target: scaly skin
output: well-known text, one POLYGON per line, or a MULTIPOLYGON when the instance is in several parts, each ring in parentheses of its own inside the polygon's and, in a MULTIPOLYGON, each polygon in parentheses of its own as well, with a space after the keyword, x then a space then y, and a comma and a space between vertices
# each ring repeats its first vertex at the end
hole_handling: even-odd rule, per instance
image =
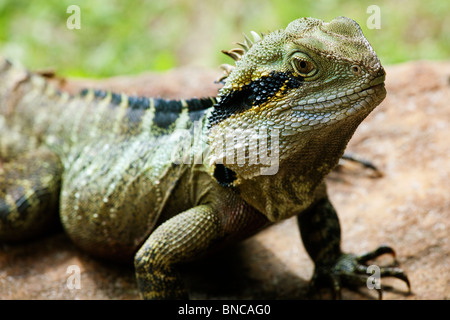
MULTIPOLYGON (((89 90, 76 97, 58 93, 40 77, 14 67, 4 60, 0 66, 0 241, 12 241, 33 236, 51 222, 36 226, 37 221, 52 220, 52 212, 58 208, 64 229, 77 246, 97 256, 134 262, 141 296, 147 299, 171 299, 188 297, 176 266, 248 236, 272 223, 297 215, 304 244, 316 267, 314 282, 328 281, 338 297, 342 285, 365 284, 365 261, 384 253, 393 253, 392 249, 384 247, 361 257, 341 252, 339 220, 326 194, 324 178, 336 165, 357 126, 385 97, 384 81, 385 73, 375 53, 354 21, 340 16, 329 23, 307 17, 294 21, 284 29, 244 42, 241 49, 226 51, 236 62, 236 66, 225 66, 224 86, 216 99, 177 101, 137 98, 89 90)), ((386 266, 381 272, 382 276, 394 276, 410 283, 402 270, 386 266)))

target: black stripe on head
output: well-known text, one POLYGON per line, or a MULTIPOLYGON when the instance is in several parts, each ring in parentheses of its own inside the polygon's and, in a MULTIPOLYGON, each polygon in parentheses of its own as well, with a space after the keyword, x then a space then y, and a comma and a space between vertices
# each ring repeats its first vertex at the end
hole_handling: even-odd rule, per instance
POLYGON ((209 126, 211 127, 230 117, 231 115, 240 113, 266 102, 281 90, 291 89, 301 87, 303 80, 303 78, 299 76, 295 76, 287 72, 277 72, 273 71, 269 75, 253 81, 247 85, 243 86, 241 90, 232 91, 221 98, 220 102, 215 105, 212 113, 209 119, 209 126))
POLYGON ((153 123, 160 128, 166 129, 178 119, 182 110, 182 104, 180 101, 172 100, 158 99, 154 99, 155 113, 153 123))

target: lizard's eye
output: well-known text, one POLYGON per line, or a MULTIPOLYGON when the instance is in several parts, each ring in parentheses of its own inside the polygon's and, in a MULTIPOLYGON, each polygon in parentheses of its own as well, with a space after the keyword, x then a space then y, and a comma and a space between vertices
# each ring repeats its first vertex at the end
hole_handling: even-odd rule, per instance
POLYGON ((358 76, 362 74, 362 70, 360 66, 356 65, 352 65, 351 68, 352 71, 354 75, 358 76))
POLYGON ((292 60, 292 64, 294 69, 300 76, 305 77, 311 76, 316 73, 316 68, 313 62, 306 58, 307 57, 297 56, 299 57, 294 57, 292 60))

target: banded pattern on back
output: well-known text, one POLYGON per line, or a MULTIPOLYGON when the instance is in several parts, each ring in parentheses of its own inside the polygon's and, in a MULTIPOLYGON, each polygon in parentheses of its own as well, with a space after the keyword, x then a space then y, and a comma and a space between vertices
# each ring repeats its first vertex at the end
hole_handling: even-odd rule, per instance
POLYGON ((118 133, 126 135, 133 135, 139 133, 143 128, 141 127, 144 115, 150 112, 151 122, 151 134, 157 136, 171 133, 175 128, 176 121, 185 113, 192 123, 201 119, 207 110, 215 105, 217 101, 214 97, 200 98, 194 98, 186 100, 173 100, 161 98, 149 98, 141 96, 130 96, 102 90, 85 89, 80 92, 80 97, 90 100, 99 104, 103 101, 107 102, 112 111, 118 107, 126 109, 117 121, 122 122, 123 129, 118 133))

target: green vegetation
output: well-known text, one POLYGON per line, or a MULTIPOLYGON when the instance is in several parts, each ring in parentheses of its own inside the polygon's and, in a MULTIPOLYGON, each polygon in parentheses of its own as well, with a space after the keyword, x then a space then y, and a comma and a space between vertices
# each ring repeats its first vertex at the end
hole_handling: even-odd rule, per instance
POLYGON ((122 74, 134 74, 149 70, 157 71, 185 65, 197 65, 213 68, 223 63, 231 63, 230 59, 220 53, 220 49, 230 49, 234 42, 241 41, 243 32, 248 33, 252 30, 264 32, 285 27, 290 21, 303 16, 310 16, 326 20, 342 15, 352 18, 358 22, 385 65, 411 60, 424 59, 450 59, 450 1, 435 0, 371 1, 310 1, 288 0, 279 1, 259 0, 230 0, 224 1, 178 0, 126 1, 110 0, 0 0, 0 53, 33 69, 54 68, 61 74, 69 76, 103 77, 122 74), (81 10, 81 30, 69 30, 65 23, 70 15, 65 11, 71 5, 78 5, 81 10), (370 15, 367 11, 369 5, 378 5, 381 11, 381 28, 369 30, 366 22, 370 15))

